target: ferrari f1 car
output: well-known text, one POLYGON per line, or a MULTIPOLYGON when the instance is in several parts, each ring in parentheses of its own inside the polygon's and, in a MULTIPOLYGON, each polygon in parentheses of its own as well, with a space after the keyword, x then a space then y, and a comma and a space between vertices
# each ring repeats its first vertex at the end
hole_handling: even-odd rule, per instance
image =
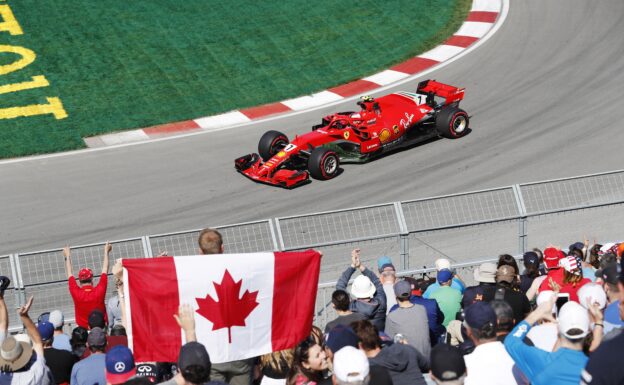
POLYGON ((464 96, 464 89, 448 85, 432 80, 427 80, 419 83, 416 92, 399 92, 376 98, 364 97, 357 103, 362 110, 353 112, 340 112, 324 117, 321 123, 312 127, 312 131, 296 136, 291 142, 284 133, 276 131, 268 131, 259 139, 258 152, 243 156, 235 160, 235 169, 247 177, 255 181, 287 188, 292 188, 308 182, 311 176, 316 179, 327 180, 338 175, 340 162, 357 163, 365 162, 397 148, 408 146, 439 136, 454 139, 466 135, 469 131, 469 115, 458 106, 464 96))

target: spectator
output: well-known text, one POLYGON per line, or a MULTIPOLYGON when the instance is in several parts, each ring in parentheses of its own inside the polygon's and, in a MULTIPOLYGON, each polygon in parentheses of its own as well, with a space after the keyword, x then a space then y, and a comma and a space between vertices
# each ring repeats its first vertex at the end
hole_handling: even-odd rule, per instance
POLYGON ((344 325, 338 325, 329 332, 327 336, 325 347, 326 355, 328 358, 328 365, 333 361, 333 355, 339 350, 346 346, 358 347, 358 337, 350 326, 344 325))
POLYGON ((52 347, 58 349, 65 350, 71 352, 72 350, 70 342, 70 337, 66 334, 63 333, 64 319, 63 313, 59 310, 53 310, 50 314, 48 320, 54 327, 54 335, 52 347))
POLYGON ((396 277, 396 270, 389 257, 385 256, 378 259, 378 267, 381 262, 381 265, 378 270, 379 270, 379 278, 383 286, 384 292, 386 296, 387 306, 386 315, 390 310, 390 308, 397 304, 397 302, 394 295, 394 291, 393 287, 397 280, 396 277))
POLYGON ((89 333, 87 340, 87 346, 90 352, 89 356, 81 360, 74 365, 72 371, 70 385, 83 385, 106 384, 106 378, 105 371, 106 365, 105 360, 106 338, 105 332, 100 327, 94 327, 89 333))
MULTIPOLYGON (((592 353, 586 366, 581 375, 582 379, 581 384, 586 385, 614 385, 624 383, 624 365, 621 364, 621 358, 622 346, 624 346, 624 333, 620 333, 619 335, 610 340, 605 341, 592 353)), ((618 274, 619 303, 624 305, 624 259, 620 260, 620 270, 618 274)), ((620 305, 619 309, 621 318, 624 319, 624 306, 620 305)))
POLYGON ((466 288, 462 300, 462 308, 466 308, 477 301, 482 301, 486 298, 493 298, 496 284, 496 274, 497 268, 495 264, 487 262, 480 265, 475 272, 475 279, 479 282, 478 285, 466 288))
POLYGON ((578 294, 578 290, 584 285, 592 281, 583 277, 581 267, 576 259, 570 255, 560 260, 560 264, 563 269, 563 279, 558 288, 554 287, 555 291, 559 291, 561 293, 566 293, 570 294, 570 300, 572 301, 579 302, 578 294))
POLYGON ((497 269, 496 278, 496 290, 493 298, 486 297, 485 300, 489 302, 495 299, 503 300, 509 304, 513 310, 513 318, 516 320, 522 320, 531 310, 530 304, 526 296, 519 291, 515 290, 513 284, 517 279, 517 275, 511 266, 504 265, 497 269))
POLYGON ((515 320, 513 317, 513 310, 509 304, 503 300, 493 300, 490 304, 496 315, 497 322, 496 327, 496 337, 497 341, 503 342, 505 337, 509 334, 515 325, 515 320))
POLYGON ((476 346, 473 352, 464 356, 467 372, 467 376, 465 380, 465 385, 484 385, 493 384, 508 385, 516 383, 512 370, 514 362, 505 349, 504 345, 497 339, 497 319, 495 311, 489 303, 479 301, 465 309, 465 322, 467 334, 476 346))
MULTIPOLYGON (((444 269, 451 271, 451 265, 449 260, 445 258, 438 258, 435 262, 436 273, 444 269)), ((453 278, 452 282, 451 287, 458 290, 463 294, 465 289, 465 285, 460 276, 453 273, 453 278)), ((436 291, 436 290, 442 285, 437 281, 428 286, 423 295, 424 298, 430 298, 432 293, 436 291)))
POLYGON ((313 385, 317 384, 323 380, 323 372, 329 367, 324 349, 311 338, 309 337, 297 345, 294 352, 293 365, 288 376, 287 385, 303 385, 301 384, 313 385))
POLYGON ((88 354, 87 343, 88 337, 88 331, 85 327, 78 326, 72 330, 72 335, 70 339, 70 343, 72 348, 72 353, 78 358, 85 358, 88 354))
POLYGON ((539 267, 539 257, 534 251, 530 251, 523 254, 523 263, 525 268, 524 272, 520 276, 520 284, 519 288, 522 293, 526 294, 530 288, 534 280, 541 275, 539 267))
MULTIPOLYGON (((564 274, 559 262, 561 259, 565 258, 565 254, 559 249, 553 247, 549 247, 544 250, 544 261, 547 270, 547 274, 545 278, 541 283, 539 287, 539 292, 546 290, 558 291, 558 289, 563 283, 563 278, 564 274)), ((528 299, 530 300, 534 299, 527 294, 528 299)), ((529 290, 528 293, 536 294, 529 290)))
POLYGON ((209 356, 204 345, 194 341, 189 341, 180 348, 180 352, 178 358, 178 363, 177 373, 174 377, 161 384, 166 385, 198 385, 223 384, 220 382, 214 381, 210 381, 211 365, 209 356))
MULTIPOLYGON (((48 385, 53 382, 52 376, 48 368, 45 364, 43 346, 40 335, 37 328, 31 319, 28 314, 33 302, 33 298, 31 295, 26 304, 17 309, 20 319, 23 324, 32 343, 18 341, 14 336, 6 336, 0 346, 0 384, 27 384, 48 385)), ((3 322, 8 327, 8 318, 6 314, 2 314, 3 322)), ((6 309, 3 296, 0 296, 0 305, 6 309)))
POLYGON ((608 300, 608 304, 604 313, 604 326, 605 340, 610 338, 610 332, 616 329, 620 329, 624 327, 624 322, 620 316, 619 304, 620 292, 618 283, 617 262, 611 262, 605 267, 596 271, 596 277, 598 282, 602 283, 605 292, 608 300))
POLYGON ((128 346, 128 341, 126 331, 123 325, 119 324, 113 326, 110 333, 107 337, 107 345, 108 349, 117 346, 128 346))
POLYGON ((422 355, 414 348, 408 345, 399 343, 395 343, 389 346, 382 348, 378 331, 374 325, 370 322, 365 320, 353 323, 352 326, 359 339, 359 346, 364 352, 369 360, 369 364, 381 366, 387 369, 394 385, 425 385, 426 383, 422 373, 429 370, 429 358, 422 355))
POLYGON ((345 270, 339 279, 336 285, 336 290, 346 290, 349 281, 351 277, 356 270, 360 270, 362 274, 355 279, 351 288, 351 293, 355 299, 351 301, 350 306, 351 311, 362 314, 376 326, 380 330, 385 330, 386 302, 386 297, 381 283, 374 273, 365 267, 360 260, 360 249, 353 249, 351 256, 352 265, 345 270))
POLYGON ((292 366, 294 350, 292 349, 288 349, 286 350, 278 351, 260 356, 259 367, 262 376, 261 385, 284 385, 289 371, 292 366))
POLYGON ((104 255, 102 269, 99 281, 97 285, 93 286, 93 274, 92 270, 88 268, 84 268, 79 271, 78 278, 80 282, 80 286, 76 283, 76 279, 73 275, 73 270, 70 249, 68 246, 63 249, 66 270, 69 286, 69 290, 74 303, 76 322, 79 326, 88 327, 88 316, 92 310, 97 309, 105 313, 106 311, 104 300, 107 288, 107 275, 109 267, 109 254, 112 249, 112 245, 107 242, 104 247, 104 255))
POLYGON ((501 254, 499 257, 498 263, 497 265, 497 269, 501 267, 502 266, 509 266, 513 268, 514 270, 515 276, 518 278, 512 282, 512 286, 517 289, 519 288, 519 283, 520 283, 519 279, 520 273, 519 268, 517 262, 514 257, 508 254, 501 254))
POLYGON ((334 385, 353 384, 364 385, 370 383, 370 372, 368 359, 362 351, 352 346, 347 346, 336 352, 334 360, 333 381, 334 385))
POLYGON ((523 340, 527 333, 537 321, 542 320, 554 321, 552 314, 552 310, 556 297, 552 295, 549 300, 541 304, 521 322, 517 324, 513 331, 505 340, 505 347, 520 369, 531 383, 535 385, 559 384, 564 385, 579 384, 581 372, 587 362, 587 358, 582 351, 584 338, 589 332, 590 319, 587 310, 577 303, 570 301, 562 306, 558 315, 559 338, 558 339, 559 349, 551 353, 542 350, 525 344, 523 340))
MULTIPOLYGON (((557 323, 549 320, 539 320, 535 326, 531 328, 529 332, 528 332, 524 341, 528 344, 536 347, 547 352, 552 352, 554 349, 558 339, 559 332, 557 323)), ((544 291, 538 294, 536 302, 539 307, 543 302, 548 302, 555 293, 552 291, 544 291)), ((557 314, 557 308, 553 305, 551 312, 553 320, 556 320, 557 314)))
POLYGON ((440 285, 439 289, 435 291, 431 294, 431 298, 436 300, 444 316, 443 326, 447 327, 451 320, 455 320, 461 308, 462 295, 460 291, 451 287, 453 275, 451 271, 447 269, 441 269, 437 275, 437 281, 440 285))
MULTIPOLYGON (((111 328, 116 325, 122 324, 122 303, 118 294, 109 298, 107 302, 106 310, 108 322, 111 328)), ((117 288, 123 285, 123 281, 115 277, 115 284, 117 288)))
POLYGON ((343 290, 335 290, 332 294, 332 304, 338 316, 337 318, 327 323, 325 330, 326 334, 338 325, 348 325, 352 322, 365 319, 367 317, 361 313, 350 311, 350 305, 351 301, 348 293, 343 290))
POLYGON ((122 346, 115 346, 105 355, 106 381, 107 385, 115 385, 122 384, 131 378, 136 374, 136 368, 133 355, 129 348, 122 346))
MULTIPOLYGON (((412 304, 421 305, 425 308, 428 322, 430 339, 432 346, 438 343, 443 337, 446 331, 445 327, 443 326, 444 316, 439 307, 437 302, 433 299, 427 299, 422 297, 423 289, 426 285, 425 278, 416 279, 409 277, 405 277, 405 281, 409 282, 412 290, 409 300, 412 304)), ((398 304, 391 308, 391 312, 399 308, 398 304)))
POLYGON ((463 356, 460 350, 454 347, 444 344, 438 344, 432 349, 431 356, 431 379, 438 385, 463 385, 466 375, 466 367, 463 356))
POLYGON ((405 339, 406 343, 414 347, 425 357, 429 357, 431 349, 431 343, 428 329, 425 329, 421 326, 428 323, 426 309, 421 305, 416 305, 410 302, 411 291, 411 286, 408 281, 402 280, 394 284, 394 293, 398 303, 398 308, 387 316, 385 333, 394 338, 398 334, 402 335, 405 339))
POLYGON ((41 336, 46 366, 50 369, 55 384, 69 384, 73 366, 79 359, 70 352, 70 351, 59 349, 53 347, 53 341, 55 338, 55 329, 51 322, 41 322, 37 328, 41 336))
POLYGON ((106 330, 107 326, 104 313, 100 310, 99 309, 95 309, 89 313, 88 318, 88 324, 89 330, 91 330, 96 327, 101 328, 99 329, 106 330))

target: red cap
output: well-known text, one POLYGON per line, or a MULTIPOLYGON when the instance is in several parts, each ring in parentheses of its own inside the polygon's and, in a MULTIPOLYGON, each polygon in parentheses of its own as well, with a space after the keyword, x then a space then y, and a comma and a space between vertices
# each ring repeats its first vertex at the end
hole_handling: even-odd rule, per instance
POLYGON ((80 270, 78 276, 79 280, 82 281, 88 280, 93 278, 93 273, 91 269, 87 268, 84 268, 80 270))
POLYGON ((544 257, 544 261, 547 269, 557 268, 559 265, 559 260, 565 257, 565 254, 561 251, 552 247, 550 247, 545 249, 543 253, 544 257))

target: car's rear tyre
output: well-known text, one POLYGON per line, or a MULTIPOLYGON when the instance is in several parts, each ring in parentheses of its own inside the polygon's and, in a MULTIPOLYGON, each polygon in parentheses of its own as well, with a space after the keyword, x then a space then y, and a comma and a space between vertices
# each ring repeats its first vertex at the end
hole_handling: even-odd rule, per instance
POLYGON ((337 153, 326 148, 318 147, 313 149, 308 160, 308 170, 313 178, 320 180, 326 180, 331 179, 338 174, 340 161, 337 153))
POLYGON ((459 138, 465 135, 469 132, 469 118, 467 113, 462 109, 455 107, 445 107, 436 115, 436 129, 439 135, 446 138, 454 139, 459 138))
POLYGON ((267 161, 276 154, 289 143, 289 141, 286 135, 278 131, 271 130, 264 133, 262 137, 260 138, 258 146, 258 152, 261 157, 263 161, 267 161))

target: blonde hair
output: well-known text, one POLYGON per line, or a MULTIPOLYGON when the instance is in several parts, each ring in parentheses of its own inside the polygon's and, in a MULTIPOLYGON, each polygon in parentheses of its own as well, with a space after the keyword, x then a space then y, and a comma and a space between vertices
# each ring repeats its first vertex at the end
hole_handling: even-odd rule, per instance
POLYGON ((292 366, 294 354, 294 349, 289 349, 285 350, 278 351, 260 356, 260 361, 261 367, 271 367, 272 369, 280 372, 290 368, 292 366), (285 363, 289 367, 285 368, 282 367, 285 363))

